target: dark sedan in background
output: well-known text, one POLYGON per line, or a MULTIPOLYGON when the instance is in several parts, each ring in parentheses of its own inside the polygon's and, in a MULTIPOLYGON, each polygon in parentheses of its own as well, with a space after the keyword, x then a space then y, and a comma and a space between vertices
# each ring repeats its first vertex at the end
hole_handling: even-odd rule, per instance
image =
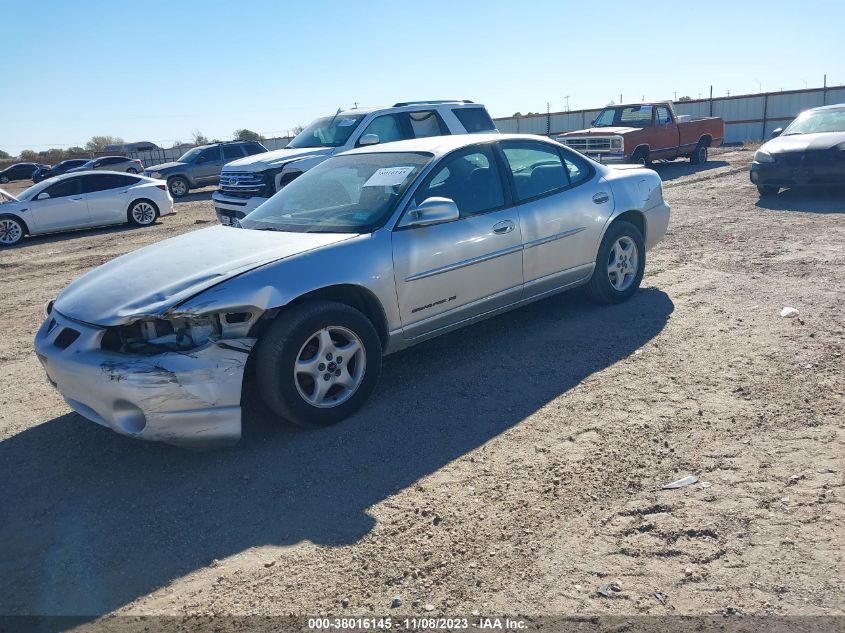
POLYGON ((38 163, 16 163, 0 171, 0 183, 6 183, 17 180, 22 180, 31 179, 34 173, 40 166, 38 163))
POLYGON ((68 159, 60 162, 53 166, 40 165, 33 175, 32 180, 37 183, 45 179, 64 174, 69 170, 79 167, 87 163, 89 159, 68 159))
POLYGON ((845 103, 809 109, 803 112, 784 130, 775 130, 772 139, 765 143, 755 154, 750 173, 751 181, 756 185, 761 196, 776 195, 781 188, 804 187, 845 187, 845 103))

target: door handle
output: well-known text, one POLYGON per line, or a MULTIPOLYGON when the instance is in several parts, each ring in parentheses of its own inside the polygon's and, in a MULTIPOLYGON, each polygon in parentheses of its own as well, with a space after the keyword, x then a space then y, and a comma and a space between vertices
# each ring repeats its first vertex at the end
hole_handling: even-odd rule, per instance
POLYGON ((71 201, 80 201, 84 199, 80 197, 79 197, 75 198, 70 198, 71 201))
POLYGON ((505 234, 509 233, 514 230, 515 226, 513 222, 509 220, 504 220, 499 222, 493 226, 493 232, 496 234, 505 234))
POLYGON ((600 192, 593 195, 592 198, 593 202, 597 204, 603 204, 609 200, 609 195, 605 192, 600 192))

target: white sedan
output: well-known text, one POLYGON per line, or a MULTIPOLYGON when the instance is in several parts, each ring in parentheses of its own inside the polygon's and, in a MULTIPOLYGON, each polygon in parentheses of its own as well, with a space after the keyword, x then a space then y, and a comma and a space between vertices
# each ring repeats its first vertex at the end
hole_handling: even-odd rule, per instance
POLYGON ((173 201, 165 182, 137 175, 103 171, 91 171, 66 174, 37 183, 16 196, 0 190, 0 247, 17 244, 26 236, 105 225, 127 223, 142 226, 152 225, 159 216, 173 213, 173 201))

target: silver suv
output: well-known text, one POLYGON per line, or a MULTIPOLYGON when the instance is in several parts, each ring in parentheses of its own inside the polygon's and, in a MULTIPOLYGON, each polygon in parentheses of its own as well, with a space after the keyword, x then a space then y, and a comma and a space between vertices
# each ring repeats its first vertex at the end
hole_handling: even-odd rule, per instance
POLYGON ((423 101, 397 103, 390 107, 350 109, 315 120, 298 135, 283 149, 236 161, 226 165, 221 175, 219 190, 212 195, 218 220, 224 224, 230 224, 246 215, 300 175, 333 155, 358 147, 409 139, 456 134, 497 132, 496 127, 484 106, 467 100, 423 101))
POLYGON ((237 141, 226 143, 219 143, 195 147, 187 151, 175 161, 151 166, 144 170, 144 175, 152 178, 166 180, 171 194, 175 199, 184 196, 192 189, 215 184, 219 181, 221 170, 226 163, 268 151, 262 144, 256 141, 237 141))

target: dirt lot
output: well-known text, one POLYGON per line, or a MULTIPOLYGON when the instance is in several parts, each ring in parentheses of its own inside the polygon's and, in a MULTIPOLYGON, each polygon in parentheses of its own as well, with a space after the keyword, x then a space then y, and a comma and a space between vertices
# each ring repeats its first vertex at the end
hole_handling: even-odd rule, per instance
POLYGON ((642 290, 628 304, 596 308, 576 293, 559 296, 391 356, 371 402, 354 418, 333 428, 308 433, 281 426, 261 407, 251 386, 245 391, 245 438, 233 449, 203 454, 127 440, 73 414, 47 383, 30 346, 45 303, 72 279, 118 254, 213 222, 209 191, 177 203, 178 213, 147 229, 115 228, 27 240, 23 246, 0 252, 0 307, 5 331, 0 346, 0 613, 273 614, 504 614, 842 614, 845 591, 845 402, 845 312, 845 201, 841 194, 786 193, 762 203, 747 178, 748 151, 718 153, 703 170, 684 163, 658 165, 673 212, 669 236, 650 255, 642 290), (694 487, 662 492, 660 486, 692 472, 702 479, 694 487), (797 307, 800 318, 780 318, 783 306, 797 307), (606 598, 597 587, 618 582, 606 598))

